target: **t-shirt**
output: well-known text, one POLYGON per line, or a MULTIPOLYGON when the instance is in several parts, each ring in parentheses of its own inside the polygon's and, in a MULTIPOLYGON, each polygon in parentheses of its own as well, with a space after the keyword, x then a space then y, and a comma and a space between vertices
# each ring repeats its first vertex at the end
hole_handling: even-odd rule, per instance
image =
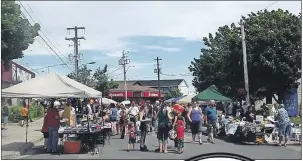
POLYGON ((290 122, 289 115, 288 117, 288 112, 283 108, 281 108, 277 110, 276 116, 276 120, 277 120, 279 125, 284 125, 290 122))
POLYGON ((207 121, 214 122, 215 122, 217 117, 216 116, 216 108, 214 107, 207 107, 205 110, 205 114, 207 118, 207 121))
POLYGON ((139 111, 138 107, 134 106, 135 107, 130 107, 128 111, 128 114, 133 115, 131 116, 135 116, 138 115, 139 111))
POLYGON ((59 113, 58 109, 54 108, 49 108, 47 112, 46 119, 47 119, 46 124, 47 122, 47 127, 59 127, 60 125, 59 117, 59 113))
POLYGON ((24 107, 21 109, 21 115, 24 116, 28 116, 28 109, 24 107))
POLYGON ((135 127, 132 127, 128 129, 129 133, 129 138, 134 139, 136 138, 136 132, 135 127))
POLYGON ((252 112, 248 111, 246 111, 244 117, 246 117, 246 120, 245 121, 249 122, 253 122, 254 118, 250 118, 252 117, 249 115, 254 114, 252 112))

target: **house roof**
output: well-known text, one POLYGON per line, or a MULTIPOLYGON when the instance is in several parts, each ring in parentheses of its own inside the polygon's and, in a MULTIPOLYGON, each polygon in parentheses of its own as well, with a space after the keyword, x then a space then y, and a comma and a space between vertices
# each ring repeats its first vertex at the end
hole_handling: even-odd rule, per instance
MULTIPOLYGON (((128 83, 126 84, 132 84, 132 85, 136 84, 144 86, 155 87, 159 86, 158 85, 158 80, 131 80, 126 82, 128 83)), ((163 87, 177 86, 181 84, 184 80, 185 82, 185 84, 188 86, 186 82, 184 79, 171 79, 167 80, 160 80, 160 86, 163 87)), ((124 81, 115 81, 119 83, 119 82, 123 82, 124 84, 124 81)))
MULTIPOLYGON (((130 91, 147 91, 151 92, 158 91, 157 89, 147 87, 139 85, 133 85, 129 83, 127 85, 127 90, 130 91)), ((125 90, 124 83, 124 81, 120 81, 116 82, 120 84, 119 85, 117 89, 110 89, 110 91, 118 91, 125 90)))

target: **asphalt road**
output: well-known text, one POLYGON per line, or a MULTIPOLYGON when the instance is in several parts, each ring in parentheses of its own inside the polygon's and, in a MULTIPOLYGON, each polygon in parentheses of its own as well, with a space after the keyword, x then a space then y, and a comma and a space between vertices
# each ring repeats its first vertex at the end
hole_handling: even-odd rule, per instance
MULTIPOLYGON (((61 159, 125 159, 187 159, 197 155, 206 154, 204 153, 223 152, 237 154, 248 157, 254 159, 262 160, 267 159, 275 160, 286 159, 286 160, 301 159, 301 147, 299 146, 278 147, 271 145, 239 145, 232 143, 228 143, 222 140, 215 140, 217 144, 210 144, 206 142, 202 145, 192 143, 188 143, 191 141, 190 134, 186 134, 185 142, 185 148, 183 154, 176 154, 174 148, 170 148, 173 146, 173 142, 169 140, 169 153, 165 154, 161 153, 161 154, 153 152, 157 147, 157 140, 155 134, 151 134, 147 136, 147 146, 150 150, 150 152, 142 152, 138 151, 126 152, 127 143, 128 139, 121 140, 116 137, 112 138, 110 145, 105 144, 105 147, 100 147, 100 153, 96 155, 86 154, 71 154, 53 155, 44 153, 42 147, 42 142, 38 145, 32 150, 28 152, 28 154, 18 158, 19 159, 53 159, 51 160, 61 159)), ((136 146, 137 150, 139 147, 138 143, 136 146)), ((206 138, 204 135, 204 141, 206 138)))

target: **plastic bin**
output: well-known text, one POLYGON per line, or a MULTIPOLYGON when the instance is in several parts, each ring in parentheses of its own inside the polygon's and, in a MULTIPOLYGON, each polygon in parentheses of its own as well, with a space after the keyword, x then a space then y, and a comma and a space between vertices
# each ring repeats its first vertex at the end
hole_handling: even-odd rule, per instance
POLYGON ((78 154, 80 153, 81 145, 81 141, 65 141, 64 144, 64 153, 69 154, 78 154))

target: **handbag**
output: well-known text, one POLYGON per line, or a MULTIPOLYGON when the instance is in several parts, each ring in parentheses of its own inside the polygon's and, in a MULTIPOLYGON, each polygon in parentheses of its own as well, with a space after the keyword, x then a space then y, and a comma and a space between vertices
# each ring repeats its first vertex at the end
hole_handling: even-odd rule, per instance
POLYGON ((175 140, 177 136, 177 134, 175 130, 173 129, 169 131, 169 139, 171 140, 175 140))

